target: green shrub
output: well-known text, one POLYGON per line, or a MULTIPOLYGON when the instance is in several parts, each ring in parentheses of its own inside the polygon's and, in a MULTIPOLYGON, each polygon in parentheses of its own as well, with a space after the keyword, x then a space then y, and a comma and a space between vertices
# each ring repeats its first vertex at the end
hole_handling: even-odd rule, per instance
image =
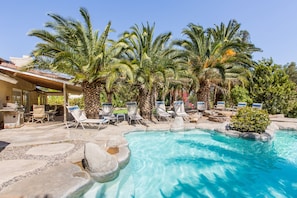
POLYGON ((266 110, 261 110, 249 107, 243 107, 245 108, 240 108, 236 114, 236 115, 231 118, 231 125, 232 129, 242 132, 254 132, 261 133, 265 132, 266 129, 270 122, 269 116, 266 110))
POLYGON ((288 109, 288 114, 287 112, 286 117, 293 118, 297 118, 297 101, 291 101, 293 102, 289 102, 288 109))
POLYGON ((240 102, 247 102, 248 105, 252 104, 252 100, 250 96, 249 91, 245 88, 237 85, 236 84, 234 88, 232 88, 230 95, 232 100, 234 104, 235 105, 236 105, 240 102))

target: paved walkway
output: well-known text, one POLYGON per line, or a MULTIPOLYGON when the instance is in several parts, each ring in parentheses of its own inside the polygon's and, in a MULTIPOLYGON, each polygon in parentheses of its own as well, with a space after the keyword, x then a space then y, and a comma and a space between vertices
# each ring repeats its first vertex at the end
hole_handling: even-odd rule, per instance
MULTIPOLYGON (((0 197, 10 196, 20 197, 25 194, 28 197, 42 197, 46 196, 59 197, 65 197, 74 192, 79 188, 82 188, 92 184, 88 174, 84 170, 80 168, 79 163, 83 157, 83 146, 85 142, 95 142, 103 147, 111 140, 115 140, 119 141, 123 144, 128 144, 123 137, 123 134, 130 131, 147 130, 170 130, 170 123, 166 122, 152 123, 145 125, 128 125, 127 122, 122 122, 117 125, 109 125, 102 130, 91 129, 81 130, 83 129, 66 128, 63 123, 56 122, 48 125, 38 124, 31 124, 15 129, 6 129, 0 130, 0 197)), ((221 123, 211 122, 203 118, 196 123, 185 123, 185 129, 201 128, 206 129, 214 129, 225 126, 221 123)), ((288 128, 297 130, 297 119, 287 119, 283 118, 279 120, 275 119, 274 122, 281 128, 288 128)))

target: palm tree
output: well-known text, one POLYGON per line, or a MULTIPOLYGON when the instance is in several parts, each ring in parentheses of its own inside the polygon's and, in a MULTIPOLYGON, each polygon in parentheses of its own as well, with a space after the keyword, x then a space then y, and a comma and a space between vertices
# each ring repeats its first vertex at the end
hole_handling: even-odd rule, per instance
POLYGON ((132 27, 130 32, 124 32, 122 36, 122 42, 126 44, 127 46, 125 53, 126 59, 130 61, 130 65, 134 67, 134 81, 133 86, 138 90, 139 94, 138 100, 140 111, 141 116, 147 119, 152 119, 152 112, 154 101, 157 90, 153 88, 158 88, 162 84, 166 82, 166 76, 174 71, 175 63, 175 59, 174 55, 175 51, 167 45, 171 35, 171 33, 167 33, 161 34, 154 38, 154 33, 155 25, 151 26, 148 23, 145 27, 143 24, 140 28, 137 24, 132 27))
POLYGON ((108 23, 101 36, 97 30, 93 30, 89 14, 86 9, 80 7, 80 13, 84 20, 84 24, 78 21, 64 18, 56 14, 48 14, 54 21, 46 23, 45 27, 49 28, 53 31, 39 30, 34 30, 29 33, 30 36, 34 36, 40 38, 44 42, 36 44, 36 48, 32 53, 35 58, 34 65, 35 67, 44 68, 48 68, 52 70, 62 72, 73 76, 72 81, 81 85, 83 91, 85 106, 85 110, 88 117, 98 117, 98 112, 100 105, 100 94, 102 87, 107 86, 106 81, 110 75, 111 71, 115 71, 118 68, 118 71, 124 71, 118 67, 124 67, 122 64, 118 64, 117 56, 120 51, 113 43, 108 40, 108 36, 111 31, 111 22, 108 23))
POLYGON ((199 83, 197 86, 199 87, 198 91, 196 92, 198 100, 205 101, 209 109, 210 91, 211 86, 216 86, 224 80, 225 82, 227 71, 232 71, 231 68, 237 66, 248 68, 253 64, 251 57, 251 53, 260 49, 254 47, 252 44, 244 42, 239 31, 240 25, 236 21, 232 20, 228 23, 227 27, 222 23, 218 26, 204 30, 202 26, 197 25, 190 23, 187 28, 183 30, 183 34, 187 36, 188 39, 175 41, 174 43, 184 48, 184 56, 186 56, 188 60, 188 65, 190 66, 191 72, 199 83))

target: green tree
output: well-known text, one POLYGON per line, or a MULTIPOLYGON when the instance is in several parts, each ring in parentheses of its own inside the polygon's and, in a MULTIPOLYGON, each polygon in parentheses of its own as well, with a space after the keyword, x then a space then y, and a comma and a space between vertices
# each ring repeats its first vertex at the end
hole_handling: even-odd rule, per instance
POLYGON ((273 114, 283 113, 286 114, 289 110, 289 105, 296 97, 296 84, 289 80, 289 76, 285 72, 279 65, 275 65, 272 60, 262 60, 255 68, 251 82, 252 82, 251 87, 251 92, 254 102, 259 102, 263 103, 263 108, 267 109, 268 113, 273 114))
POLYGON ((44 42, 36 44, 36 48, 32 53, 35 58, 34 66, 40 68, 48 68, 52 70, 62 72, 73 76, 72 81, 81 85, 83 91, 85 107, 85 111, 88 117, 98 117, 98 112, 100 105, 100 92, 106 84, 108 76, 110 76, 110 71, 115 71, 110 69, 119 66, 117 58, 119 50, 118 48, 114 47, 113 43, 108 41, 108 36, 111 30, 111 22, 108 23, 101 35, 99 35, 99 31, 93 29, 89 14, 86 9, 80 7, 80 13, 85 23, 82 23, 73 19, 68 19, 56 14, 48 14, 54 20, 46 23, 45 27, 51 29, 51 31, 43 30, 34 30, 29 33, 30 36, 34 36, 39 38, 44 42))
POLYGON ((260 50, 252 44, 247 42, 246 34, 242 34, 239 30, 240 26, 235 20, 231 20, 226 27, 222 22, 220 26, 217 26, 204 30, 202 26, 197 25, 190 23, 187 28, 183 30, 183 34, 187 36, 187 39, 178 41, 175 43, 184 48, 184 54, 188 59, 188 64, 190 67, 191 73, 196 77, 199 88, 196 94, 199 101, 200 100, 205 101, 209 109, 210 91, 211 86, 215 87, 225 81, 227 73, 237 74, 231 68, 238 67, 250 68, 254 64, 251 57, 252 52, 260 50))
POLYGON ((284 66, 284 69, 286 73, 289 77, 289 79, 295 83, 296 85, 297 83, 297 69, 296 64, 295 62, 291 62, 291 63, 284 66))
POLYGON ((134 69, 134 78, 133 87, 138 90, 138 96, 137 101, 139 105, 140 113, 145 119, 152 119, 152 113, 155 96, 157 92, 157 88, 160 87, 160 84, 165 84, 168 74, 173 72, 175 66, 174 61, 174 51, 168 44, 171 34, 170 32, 158 35, 154 38, 155 25, 151 26, 149 24, 140 26, 136 25, 132 26, 130 31, 124 32, 122 36, 122 42, 127 45, 124 57, 131 63, 129 63, 134 69))
POLYGON ((234 104, 238 104, 240 102, 247 102, 247 104, 251 104, 252 103, 252 99, 251 99, 249 91, 245 88, 241 86, 237 85, 236 85, 232 88, 231 93, 231 97, 232 99, 234 104))

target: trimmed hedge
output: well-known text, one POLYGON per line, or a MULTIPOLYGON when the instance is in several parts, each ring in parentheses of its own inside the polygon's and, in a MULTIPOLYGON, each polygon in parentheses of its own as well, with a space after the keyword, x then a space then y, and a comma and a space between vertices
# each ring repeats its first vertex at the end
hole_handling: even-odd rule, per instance
POLYGON ((245 108, 240 108, 236 114, 236 115, 231 118, 231 128, 238 131, 243 132, 254 132, 261 133, 265 132, 265 131, 267 127, 270 123, 269 115, 266 110, 262 110, 254 108, 248 107, 243 107, 245 108))

